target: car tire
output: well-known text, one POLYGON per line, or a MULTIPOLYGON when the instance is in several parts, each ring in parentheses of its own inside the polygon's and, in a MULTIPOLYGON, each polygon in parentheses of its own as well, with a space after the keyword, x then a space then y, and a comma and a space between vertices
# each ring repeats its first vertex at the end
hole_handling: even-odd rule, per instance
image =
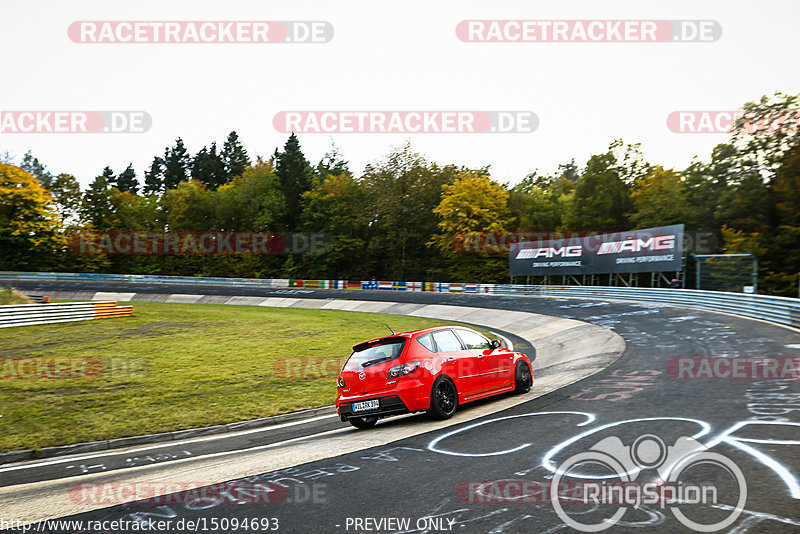
POLYGON ((378 416, 368 416, 364 417, 352 417, 348 419, 348 422, 355 427, 359 429, 366 429, 375 426, 378 420, 378 416))
POLYGON ((532 374, 529 365, 523 361, 517 363, 515 371, 515 392, 519 394, 527 393, 531 389, 533 380, 532 379, 532 374))
POLYGON ((447 377, 440 376, 434 382, 431 392, 431 398, 430 407, 427 411, 428 416, 435 419, 442 420, 449 419, 455 413, 458 403, 458 394, 454 383, 447 377))

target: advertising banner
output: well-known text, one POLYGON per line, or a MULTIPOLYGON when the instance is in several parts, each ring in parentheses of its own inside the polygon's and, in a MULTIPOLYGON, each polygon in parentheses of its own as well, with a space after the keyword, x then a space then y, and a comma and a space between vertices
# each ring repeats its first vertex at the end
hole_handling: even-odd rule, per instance
POLYGON ((512 243, 509 256, 510 276, 571 275, 596 274, 681 271, 682 264, 684 224, 562 239, 512 243))

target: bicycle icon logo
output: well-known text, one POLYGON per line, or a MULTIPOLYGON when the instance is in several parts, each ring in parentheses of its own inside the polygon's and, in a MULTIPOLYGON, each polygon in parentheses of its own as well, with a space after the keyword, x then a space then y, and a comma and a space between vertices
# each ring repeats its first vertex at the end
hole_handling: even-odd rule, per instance
POLYGON ((618 523, 631 505, 637 508, 642 504, 659 504, 663 508, 667 506, 679 522, 697 532, 715 532, 728 527, 736 520, 744 509, 747 497, 747 489, 744 476, 740 468, 726 456, 713 452, 692 437, 682 436, 670 447, 659 437, 653 434, 642 434, 626 447, 620 438, 615 436, 604 438, 584 452, 573 455, 560 464, 556 470, 550 488, 551 501, 556 513, 566 525, 583 532, 600 532, 618 523), (737 503, 726 517, 710 524, 693 521, 681 510, 679 506, 700 504, 717 505, 720 488, 712 484, 694 484, 683 480, 689 471, 700 466, 712 469, 720 469, 736 482, 738 493, 737 503), (561 502, 592 504, 599 510, 601 505, 618 505, 610 516, 597 518, 595 513, 593 522, 582 522, 571 516, 561 502), (581 484, 578 499, 575 495, 566 498, 559 493, 563 478, 577 478, 590 480, 581 484), (658 475, 656 482, 637 482, 638 475, 644 470, 655 470, 658 475), (575 472, 579 468, 592 471, 575 472))

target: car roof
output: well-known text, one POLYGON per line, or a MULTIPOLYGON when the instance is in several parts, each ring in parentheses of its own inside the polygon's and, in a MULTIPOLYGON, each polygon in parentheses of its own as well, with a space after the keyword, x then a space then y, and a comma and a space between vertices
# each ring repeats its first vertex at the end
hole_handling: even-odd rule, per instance
POLYGON ((360 346, 379 342, 383 340, 402 337, 407 338, 414 338, 435 331, 453 328, 468 328, 460 325, 447 325, 443 326, 440 326, 394 334, 392 334, 360 343, 355 346, 360 346))
POLYGON ((416 337, 431 332, 439 330, 454 328, 468 328, 461 325, 447 325, 445 326, 432 327, 408 332, 406 333, 410 336, 416 337))

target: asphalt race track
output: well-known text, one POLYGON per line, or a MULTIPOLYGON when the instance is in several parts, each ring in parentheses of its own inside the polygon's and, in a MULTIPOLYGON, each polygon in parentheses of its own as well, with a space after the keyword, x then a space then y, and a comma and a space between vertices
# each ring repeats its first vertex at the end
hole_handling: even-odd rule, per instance
MULTIPOLYGON (((146 527, 147 521, 171 520, 172 531, 227 532, 572 532, 549 500, 549 486, 559 464, 596 446, 627 467, 630 461, 647 468, 627 472, 638 483, 654 480, 659 457, 679 448, 679 438, 689 435, 708 447, 706 464, 687 467, 679 480, 686 485, 714 485, 718 502, 696 503, 689 494, 676 504, 563 504, 564 513, 574 520, 596 525, 621 510, 609 532, 691 532, 688 521, 711 525, 733 516, 742 489, 736 478, 737 467, 746 482, 746 501, 740 514, 719 532, 800 532, 800 381, 775 379, 677 379, 668 375, 668 361, 677 357, 740 358, 800 357, 800 333, 783 327, 728 315, 660 305, 548 298, 372 291, 268 290, 251 288, 203 287, 203 294, 335 298, 463 305, 532 312, 590 322, 616 331, 628 343, 624 355, 604 371, 564 388, 504 410, 457 425, 407 437, 397 441, 210 487, 204 496, 181 491, 153 502, 141 501, 115 505, 61 519, 105 522, 103 531, 118 531, 110 521, 130 521, 146 527), (616 436, 626 446, 644 443, 650 448, 613 449, 616 436), (728 472, 719 467, 734 464, 728 472)), ((330 417, 276 429, 224 438, 213 437, 191 444, 190 455, 221 454, 221 462, 245 462, 252 448, 292 439, 315 446, 326 443, 313 435, 336 430, 355 440, 368 439, 370 431, 358 431, 330 417)), ((129 457, 98 457, 0 472, 0 487, 72 477, 102 464, 111 483, 115 473, 130 467, 129 457)), ((198 293, 198 287, 91 282, 17 283, 16 288, 42 294, 51 291, 112 291, 146 293, 198 293)), ((146 454, 165 466, 188 456, 179 447, 167 446, 146 454)), ((431 424, 420 415, 382 420, 377 429, 431 424)), ((573 470, 593 478, 569 480, 606 480, 596 466, 573 470)), ((39 532, 80 532, 74 525, 59 527, 43 523, 39 532)), ((570 492, 576 486, 567 480, 561 490, 570 492)), ((75 499, 88 498, 76 490, 75 499)))

